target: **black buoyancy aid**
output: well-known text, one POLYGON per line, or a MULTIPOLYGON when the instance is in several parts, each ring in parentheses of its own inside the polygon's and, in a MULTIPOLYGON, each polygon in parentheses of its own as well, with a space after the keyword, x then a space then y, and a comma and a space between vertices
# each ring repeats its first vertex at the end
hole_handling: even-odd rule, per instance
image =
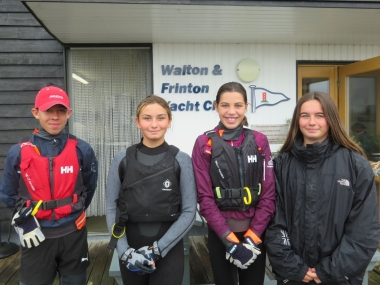
POLYGON ((133 222, 159 222, 176 221, 181 213, 181 197, 179 184, 180 168, 176 166, 176 161, 175 157, 180 150, 174 146, 170 146, 163 159, 159 162, 150 166, 144 165, 136 160, 137 144, 127 148, 126 155, 126 162, 124 178, 121 185, 121 189, 119 193, 118 206, 121 218, 133 222))
POLYGON ((209 173, 211 178, 214 195, 217 205, 221 211, 245 211, 254 206, 259 202, 261 191, 261 185, 263 174, 264 164, 264 160, 257 147, 253 133, 251 129, 244 128, 244 132, 245 136, 242 145, 238 147, 234 147, 228 144, 213 130, 205 133, 212 142, 212 155, 209 173))
POLYGON ((63 150, 58 156, 52 157, 44 157, 40 155, 37 147, 28 140, 20 143, 21 150, 20 177, 20 185, 19 194, 25 206, 35 205, 41 200, 43 201, 38 210, 36 216, 38 219, 49 220, 58 220, 75 212, 83 211, 86 194, 85 188, 82 177, 76 149, 77 141, 75 136, 70 135, 63 150))

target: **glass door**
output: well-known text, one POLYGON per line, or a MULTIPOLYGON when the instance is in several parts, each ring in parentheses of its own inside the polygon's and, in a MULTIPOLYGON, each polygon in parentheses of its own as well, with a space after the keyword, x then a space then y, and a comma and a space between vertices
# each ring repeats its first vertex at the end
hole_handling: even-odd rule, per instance
POLYGON ((336 104, 338 103, 337 100, 337 65, 299 65, 298 68, 298 88, 298 100, 307 93, 315 91, 323 92, 328 94, 332 97, 336 104))
POLYGON ((379 112, 380 102, 380 56, 370 59, 339 67, 339 111, 349 133, 360 145, 367 155, 368 159, 372 161, 380 161, 379 143, 380 133, 380 116, 379 112))

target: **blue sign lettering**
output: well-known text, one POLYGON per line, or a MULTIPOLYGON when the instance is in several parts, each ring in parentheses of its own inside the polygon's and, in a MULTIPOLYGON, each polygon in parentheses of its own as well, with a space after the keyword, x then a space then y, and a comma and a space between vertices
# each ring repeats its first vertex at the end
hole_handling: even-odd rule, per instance
POLYGON ((209 87, 208 85, 196 86, 198 85, 193 86, 192 82, 187 85, 179 85, 179 83, 177 83, 174 85, 170 85, 170 83, 162 83, 161 93, 165 93, 165 91, 167 91, 166 93, 196 93, 194 94, 203 93, 208 93, 209 91, 209 87))
POLYGON ((203 109, 207 111, 214 110, 215 110, 215 107, 212 101, 208 100, 206 101, 205 101, 203 105, 203 109))
MULTIPOLYGON (((173 103, 170 101, 168 101, 169 106, 172 112, 173 111, 182 111, 180 112, 187 111, 196 111, 196 112, 200 111, 199 107, 201 105, 199 101, 197 101, 193 103, 189 101, 186 101, 186 103, 173 103)), ((215 109, 214 102, 207 100, 202 105, 203 109, 206 111, 216 110, 215 109)))
MULTIPOLYGON (((193 67, 190 65, 183 65, 183 67, 174 67, 174 65, 161 65, 162 73, 162 75, 177 75, 175 76, 182 75, 208 75, 208 68, 206 67, 200 67, 202 68, 197 67, 193 67)), ((213 74, 216 75, 215 72, 215 66, 214 69, 213 74)), ((219 72, 219 69, 218 67, 217 72, 219 72)), ((220 67, 218 66, 220 65, 216 65, 216 66, 220 67)), ((221 69, 220 71, 221 74, 221 69)))

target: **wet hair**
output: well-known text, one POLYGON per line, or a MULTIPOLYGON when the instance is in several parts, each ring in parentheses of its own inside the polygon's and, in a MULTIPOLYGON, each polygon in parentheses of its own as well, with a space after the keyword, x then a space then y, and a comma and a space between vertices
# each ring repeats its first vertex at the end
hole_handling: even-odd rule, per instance
MULTIPOLYGON (((244 103, 247 104, 247 94, 245 89, 240 83, 236 82, 230 82, 223 84, 219 89, 216 96, 216 104, 218 105, 220 101, 221 95, 226 92, 236 92, 240 93, 243 97, 244 103)), ((248 126, 248 122, 246 117, 245 115, 240 125, 244 126, 248 126)))
POLYGON ((321 103, 324 114, 329 127, 329 136, 334 142, 343 146, 349 149, 357 152, 365 156, 363 151, 349 136, 345 130, 343 123, 339 115, 339 112, 333 100, 328 94, 321 92, 312 92, 305 94, 297 103, 293 115, 291 123, 287 137, 284 144, 281 148, 279 152, 286 152, 291 150, 293 146, 295 139, 303 139, 303 135, 300 129, 299 125, 300 113, 301 107, 305 102, 313 100, 317 100, 321 103))
POLYGON ((172 120, 172 113, 170 108, 169 105, 165 99, 156 95, 149 95, 140 102, 136 109, 136 117, 139 118, 139 116, 144 108, 148 105, 157 103, 158 104, 164 108, 168 115, 170 121, 171 118, 172 120))

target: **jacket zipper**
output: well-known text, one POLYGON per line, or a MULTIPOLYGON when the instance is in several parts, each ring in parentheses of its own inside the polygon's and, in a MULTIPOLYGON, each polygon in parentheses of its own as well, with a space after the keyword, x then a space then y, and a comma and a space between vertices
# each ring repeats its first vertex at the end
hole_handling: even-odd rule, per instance
POLYGON ((237 150, 237 156, 239 171, 239 175, 241 186, 242 188, 246 186, 244 186, 243 169, 242 154, 242 149, 239 147, 237 150))
POLYGON ((134 185, 144 181, 153 177, 160 175, 165 172, 169 171, 175 167, 173 166, 171 166, 171 167, 160 171, 154 174, 144 178, 129 185, 126 186, 129 187, 130 187, 134 185))
POLYGON ((54 138, 53 143, 52 149, 53 151, 53 158, 55 155, 55 149, 56 141, 54 138))
MULTIPOLYGON (((50 181, 50 185, 52 200, 54 200, 54 191, 53 187, 54 183, 53 178, 53 158, 51 157, 49 157, 49 165, 50 181)), ((52 209, 52 220, 55 220, 55 216, 54 209, 52 209)))
POLYGON ((266 163, 265 154, 262 154, 263 164, 263 175, 262 180, 265 181, 266 179, 265 180, 266 174, 266 163))

